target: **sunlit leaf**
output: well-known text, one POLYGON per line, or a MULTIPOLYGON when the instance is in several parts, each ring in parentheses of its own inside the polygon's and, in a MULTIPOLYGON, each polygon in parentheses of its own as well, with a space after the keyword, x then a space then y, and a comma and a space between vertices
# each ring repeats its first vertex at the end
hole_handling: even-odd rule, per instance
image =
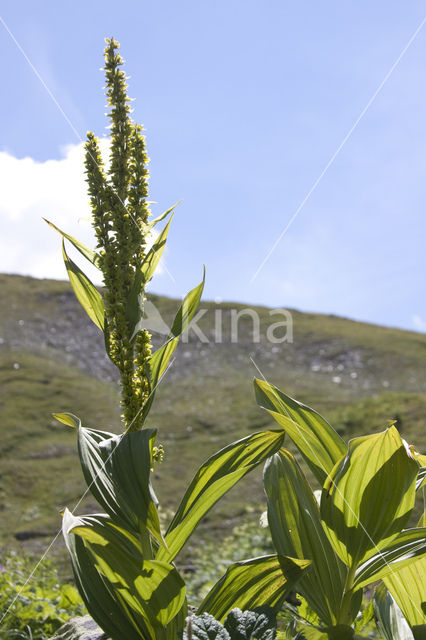
POLYGON ((414 640, 413 634, 407 622, 398 606, 392 596, 382 583, 376 591, 373 602, 375 616, 378 629, 382 635, 384 640, 414 640))
POLYGON ((344 562, 350 566, 357 565, 383 549, 399 534, 406 524, 414 505, 415 495, 415 485, 418 469, 417 463, 409 456, 396 428, 392 426, 383 433, 353 439, 349 445, 348 455, 335 466, 324 485, 321 500, 321 516, 328 536, 336 552, 344 562))
POLYGON ((136 271, 132 285, 129 294, 126 307, 126 313, 129 326, 129 331, 133 339, 137 332, 143 328, 143 320, 142 316, 143 306, 142 296, 146 286, 154 274, 156 268, 160 260, 165 247, 168 233, 172 217, 165 227, 156 239, 151 247, 142 263, 141 267, 136 271))
POLYGON ((166 218, 176 207, 180 202, 179 200, 178 202, 168 209, 162 214, 156 218, 149 222, 148 227, 152 228, 157 224, 166 218))
POLYGON ((284 599, 310 565, 310 561, 291 558, 282 556, 272 555, 252 559, 230 565, 226 573, 211 590, 199 607, 197 614, 205 612, 209 613, 222 622, 234 606, 244 610, 251 610, 260 606, 267 605, 273 608, 280 607, 284 599))
POLYGON ((70 426, 74 428, 78 428, 79 427, 81 423, 79 418, 73 414, 71 413, 55 413, 51 415, 55 418, 55 419, 64 424, 68 426, 70 426))
POLYGON ((165 538, 167 549, 160 548, 157 555, 157 559, 172 561, 185 543, 200 520, 221 497, 243 477, 280 448, 284 435, 281 431, 266 431, 251 435, 229 445, 212 456, 201 466, 188 488, 180 504, 178 509, 167 530, 165 538))
POLYGON ((341 601, 348 570, 336 555, 322 526, 318 504, 301 470, 294 457, 289 451, 283 449, 267 460, 264 473, 264 484, 267 497, 268 513, 268 521, 275 548, 279 554, 299 558, 306 558, 312 561, 311 569, 300 579, 298 590, 325 624, 331 625, 336 622, 341 606, 341 601))
POLYGON ((389 573, 392 573, 413 562, 426 553, 426 528, 415 528, 402 531, 387 547, 381 549, 380 552, 371 556, 358 567, 355 573, 354 583, 356 587, 360 588, 380 579, 384 579, 389 573))
POLYGON ((100 258, 99 254, 94 251, 72 236, 64 232, 51 222, 44 218, 43 218, 48 225, 56 231, 64 238, 70 241, 73 245, 88 261, 92 263, 95 267, 100 268, 100 258))
POLYGON ((160 544, 162 539, 157 508, 157 501, 150 482, 151 453, 156 430, 150 429, 118 435, 79 427, 79 455, 85 479, 94 497, 112 518, 140 534, 147 529, 160 544))
POLYGON ((421 467, 423 468, 420 468, 416 482, 416 490, 420 489, 424 483, 426 476, 426 467, 421 467))
POLYGON ((95 621, 107 634, 113 640, 120 640, 124 637, 129 640, 157 640, 147 626, 143 617, 135 615, 129 617, 126 611, 117 598, 112 587, 108 582, 97 570, 94 565, 93 558, 80 537, 73 535, 70 531, 75 525, 81 523, 81 519, 75 517, 66 509, 63 519, 63 533, 66 545, 70 555, 76 584, 80 594, 91 616, 95 621))
POLYGON ((388 574, 383 581, 397 603, 410 626, 414 636, 415 640, 426 640, 426 556, 421 557, 421 558, 399 570, 388 574))
POLYGON ((65 245, 63 240, 62 246, 63 258, 70 282, 78 300, 92 321, 103 331, 105 324, 105 314, 102 296, 93 284, 82 271, 68 256, 65 249, 65 245))
POLYGON ((106 518, 90 517, 85 516, 74 520, 68 533, 80 536, 84 541, 86 547, 93 556, 96 570, 101 574, 131 619, 143 618, 148 629, 157 636, 156 629, 164 627, 172 620, 185 605, 185 584, 175 568, 170 564, 146 559, 140 552, 136 538, 106 518))
POLYGON ((149 379, 150 391, 148 398, 144 405, 141 413, 142 421, 144 421, 152 405, 158 383, 164 373, 177 346, 180 335, 185 331, 195 314, 199 305, 205 282, 205 270, 202 282, 185 296, 184 300, 175 317, 169 336, 164 344, 148 358, 146 366, 149 379))
POLYGON ((315 411, 281 392, 278 388, 263 380, 255 379, 254 384, 257 404, 267 410, 270 414, 286 432, 298 448, 310 468, 320 483, 322 485, 337 461, 341 459, 347 452, 347 446, 334 429, 315 411))

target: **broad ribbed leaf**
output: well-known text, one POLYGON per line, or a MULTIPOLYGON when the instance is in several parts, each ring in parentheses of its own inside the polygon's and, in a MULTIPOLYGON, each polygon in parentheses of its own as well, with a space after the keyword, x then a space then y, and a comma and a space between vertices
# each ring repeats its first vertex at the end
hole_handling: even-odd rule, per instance
POLYGON ((303 560, 274 555, 270 555, 232 564, 224 575, 211 590, 201 604, 197 613, 207 612, 214 616, 218 621, 223 621, 231 610, 236 607, 245 610, 267 605, 273 608, 280 607, 286 596, 298 581, 310 564, 309 560, 303 560))
MULTIPOLYGON (((80 594, 90 614, 95 621, 112 640, 120 640, 124 637, 128 640, 156 640, 154 634, 149 630, 143 617, 135 615, 131 617, 127 614, 126 608, 121 605, 111 585, 95 568, 92 555, 85 546, 81 538, 70 533, 73 526, 81 523, 81 519, 75 517, 66 509, 63 519, 63 533, 66 545, 70 555, 75 581, 80 594)), ((102 519, 101 515, 98 519, 102 519)))
POLYGON ((299 582, 298 590, 325 624, 330 625, 335 623, 341 607, 341 602, 347 573, 347 569, 336 555, 322 526, 318 505, 301 469, 290 451, 283 449, 265 462, 264 484, 267 497, 268 511, 268 521, 275 548, 279 554, 299 558, 306 558, 312 560, 311 570, 302 576, 299 582))
POLYGON ((392 596, 382 583, 376 591, 373 602, 375 616, 378 629, 382 635, 384 640, 414 640, 414 637, 407 622, 398 606, 392 596))
POLYGON ((414 505, 415 495, 415 483, 418 471, 418 465, 408 454, 397 430, 393 425, 383 433, 353 439, 349 444, 348 455, 335 466, 324 485, 321 500, 321 515, 325 529, 336 552, 344 562, 350 566, 355 566, 386 547, 399 534, 406 524, 414 505))
POLYGON ((174 320, 170 334, 165 344, 152 354, 147 361, 147 370, 149 378, 150 388, 150 392, 142 411, 142 420, 144 421, 151 407, 155 394, 158 383, 164 373, 175 350, 180 336, 190 323, 196 312, 200 301, 204 286, 205 280, 205 270, 202 282, 187 294, 174 320))
POLYGON ((383 580, 386 586, 402 611, 412 630, 415 640, 425 640, 426 636, 426 556, 423 557, 403 568, 387 575, 383 580))
POLYGON ((95 568, 112 588, 117 598, 128 613, 144 618, 148 629, 153 630, 164 627, 174 618, 185 605, 185 585, 177 571, 171 564, 145 559, 140 553, 136 540, 127 532, 106 519, 82 517, 78 519, 68 532, 82 537, 95 562, 95 568))
POLYGON ((69 240, 72 244, 88 261, 92 263, 95 267, 100 268, 100 258, 99 254, 94 251, 72 236, 64 232, 51 222, 44 218, 43 218, 47 224, 61 235, 65 239, 69 240))
POLYGON ((330 426, 326 420, 315 411, 283 393, 276 387, 264 381, 255 378, 254 383, 256 399, 259 406, 267 410, 286 432, 296 445, 311 470, 322 485, 334 466, 347 452, 347 446, 334 429, 330 426))
POLYGON ((243 477, 279 449, 285 435, 280 431, 266 431, 251 435, 229 445, 212 456, 200 467, 185 494, 174 517, 169 525, 165 538, 167 548, 160 548, 157 555, 157 559, 172 561, 185 543, 200 520, 215 503, 232 487, 243 477))
POLYGON ((93 284, 82 271, 68 256, 65 249, 65 244, 63 240, 62 245, 62 252, 65 265, 71 285, 78 300, 92 321, 103 331, 105 326, 105 316, 102 296, 93 284))
POLYGON ((394 571, 398 571, 418 558, 426 553, 426 528, 415 528, 402 531, 387 547, 369 558, 358 567, 355 573, 354 585, 358 588, 366 586, 370 583, 383 578, 394 571))
POLYGON ((79 455, 85 479, 93 496, 111 517, 128 528, 141 534, 147 529, 160 544, 162 541, 157 506, 157 501, 150 482, 151 452, 157 430, 149 429, 120 435, 79 427, 79 455))
POLYGON ((156 268, 160 260, 165 247, 168 233, 172 217, 159 235, 148 252, 142 263, 141 267, 136 271, 132 285, 129 294, 126 307, 126 313, 129 326, 129 331, 132 339, 139 330, 143 329, 143 320, 142 316, 143 306, 143 293, 146 286, 153 276, 156 268))

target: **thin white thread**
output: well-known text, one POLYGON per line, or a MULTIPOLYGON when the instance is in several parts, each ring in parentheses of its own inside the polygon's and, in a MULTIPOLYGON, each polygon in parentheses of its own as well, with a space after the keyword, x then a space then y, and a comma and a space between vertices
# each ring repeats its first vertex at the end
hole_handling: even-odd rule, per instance
MULTIPOLYGON (((337 486, 333 480, 332 482, 334 488, 340 495, 346 505, 352 513, 355 518, 372 544, 377 553, 383 560, 386 565, 390 570, 390 574, 397 580, 404 591, 408 596, 410 594, 396 574, 399 570, 393 568, 392 564, 388 563, 385 557, 373 540, 361 521, 359 519, 339 488, 337 486)), ((269 384, 275 397, 278 401, 280 405, 285 411, 289 420, 295 425, 300 435, 308 446, 317 462, 324 472, 329 475, 322 465, 319 458, 301 430, 297 422, 291 418, 287 409, 280 398, 276 393, 274 388, 265 377, 260 369, 254 361, 251 355, 250 360, 266 383, 269 384)), ((418 612, 422 614, 422 611, 415 605, 418 612)))
POLYGON ((415 31, 405 46, 364 108, 334 153, 329 160, 317 179, 315 181, 306 195, 286 225, 253 275, 249 283, 252 284, 288 230, 313 193, 344 146, 362 119, 373 103, 411 45, 426 22, 426 16, 415 31))

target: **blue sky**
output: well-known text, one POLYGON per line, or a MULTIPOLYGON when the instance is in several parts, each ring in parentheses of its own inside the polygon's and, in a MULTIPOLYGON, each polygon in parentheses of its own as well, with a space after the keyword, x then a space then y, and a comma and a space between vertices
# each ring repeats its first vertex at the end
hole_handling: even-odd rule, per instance
POLYGON ((165 268, 151 286, 154 291, 178 297, 200 280, 203 262, 207 269, 206 298, 240 301, 328 313, 415 330, 426 330, 425 274, 426 270, 426 24, 421 28, 388 79, 260 271, 261 264, 425 18, 425 2, 354 1, 216 0, 58 3, 49 0, 39 3, 23 1, 2 3, 0 48, 2 77, 0 164, 0 271, 64 278, 58 239, 41 221, 42 214, 86 240, 90 234, 78 144, 88 129, 105 136, 102 55, 105 37, 113 36, 120 41, 134 104, 134 118, 145 125, 150 162, 152 210, 156 214, 181 199, 170 237, 165 268), (46 85, 41 82, 5 28, 9 29, 46 85), (63 111, 53 102, 47 87, 63 111))

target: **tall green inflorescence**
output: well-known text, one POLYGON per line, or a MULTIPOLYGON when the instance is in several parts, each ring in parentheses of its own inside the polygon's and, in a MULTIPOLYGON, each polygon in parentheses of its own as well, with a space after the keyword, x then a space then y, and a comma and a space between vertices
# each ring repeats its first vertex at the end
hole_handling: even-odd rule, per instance
POLYGON ((104 168, 98 140, 90 131, 87 136, 85 165, 97 245, 105 288, 104 298, 107 345, 110 357, 119 370, 121 378, 121 401, 123 422, 127 431, 135 431, 142 427, 141 411, 149 392, 149 383, 146 371, 146 361, 151 353, 150 335, 147 330, 139 331, 134 338, 126 313, 126 305, 135 275, 141 267, 146 251, 147 224, 150 213, 147 202, 148 192, 148 161, 142 127, 131 120, 126 75, 121 68, 123 61, 118 51, 119 45, 114 39, 106 40, 105 57, 106 95, 109 112, 111 139, 109 168, 104 168))

